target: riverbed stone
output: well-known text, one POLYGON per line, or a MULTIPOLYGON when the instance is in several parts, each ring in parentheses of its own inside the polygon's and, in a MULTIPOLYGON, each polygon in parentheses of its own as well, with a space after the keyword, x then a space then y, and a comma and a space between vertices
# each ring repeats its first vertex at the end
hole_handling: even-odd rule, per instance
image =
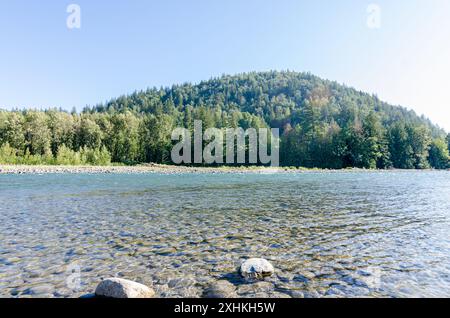
POLYGON ((173 288, 177 289, 182 288, 192 287, 191 286, 195 285, 195 281, 193 278, 189 278, 189 277, 187 278, 179 278, 173 279, 168 282, 168 287, 173 289, 173 288))
POLYGON ((260 258, 252 258, 247 260, 241 265, 240 270, 241 275, 245 278, 252 279, 261 279, 271 276, 274 272, 274 268, 272 264, 268 261, 264 259, 260 258))
POLYGON ((288 292, 291 297, 294 298, 305 298, 305 297, 304 293, 298 290, 291 290, 288 292))
POLYGON ((238 296, 236 292, 236 287, 231 283, 225 280, 220 280, 213 283, 205 290, 204 295, 207 298, 237 298, 238 296))
POLYGON ((24 294, 32 295, 37 296, 41 296, 45 299, 44 295, 49 295, 53 294, 54 290, 54 286, 47 284, 42 284, 44 285, 40 285, 34 286, 25 290, 24 294))
POLYGON ((274 286, 272 283, 268 282, 256 282, 258 283, 240 285, 237 291, 240 294, 251 294, 266 293, 266 294, 274 291, 274 286))
POLYGON ((111 298, 153 298, 155 294, 154 290, 142 284, 128 280, 119 278, 109 278, 102 281, 97 287, 95 291, 96 296, 111 298))

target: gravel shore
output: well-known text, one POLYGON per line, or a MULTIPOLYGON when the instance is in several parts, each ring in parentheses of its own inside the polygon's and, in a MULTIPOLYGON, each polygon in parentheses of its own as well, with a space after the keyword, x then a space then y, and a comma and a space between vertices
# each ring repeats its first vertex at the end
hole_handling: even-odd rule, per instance
POLYGON ((174 174, 183 173, 270 173, 275 172, 302 171, 282 168, 260 167, 194 167, 176 166, 152 164, 146 164, 148 165, 128 166, 38 166, 16 165, 0 165, 0 174, 77 174, 81 173, 88 174, 110 174, 108 173, 123 174, 152 173, 174 174))
MULTIPOLYGON (((355 168, 338 170, 326 169, 287 168, 285 167, 193 167, 155 164, 146 164, 134 166, 68 166, 28 165, 4 165, 0 164, 0 174, 78 174, 147 174, 155 173, 162 174, 202 173, 214 174, 241 173, 258 173, 262 174, 275 173, 315 173, 319 172, 323 173, 344 172, 384 172, 388 171, 403 172, 407 172, 412 170, 391 169, 393 170, 372 170, 355 168)), ((434 171, 426 169, 417 171, 434 171)))

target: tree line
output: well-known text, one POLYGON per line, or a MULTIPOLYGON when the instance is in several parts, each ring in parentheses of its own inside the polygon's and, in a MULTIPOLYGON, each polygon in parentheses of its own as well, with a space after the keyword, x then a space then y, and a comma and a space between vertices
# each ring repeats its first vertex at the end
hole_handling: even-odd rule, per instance
POLYGON ((407 109, 382 102, 375 96, 308 74, 286 71, 242 74, 217 78, 194 85, 190 84, 177 85, 170 88, 153 88, 117 98, 106 103, 86 108, 79 114, 54 109, 43 111, 30 110, 0 111, 0 163, 25 164, 88 164, 92 165, 154 163, 171 163, 170 152, 173 145, 171 134, 175 127, 193 128, 194 120, 203 120, 203 128, 255 128, 268 127, 280 129, 280 164, 284 166, 328 168, 340 169, 350 167, 386 169, 390 168, 417 169, 433 168, 444 169, 449 167, 450 135, 424 118, 407 109))

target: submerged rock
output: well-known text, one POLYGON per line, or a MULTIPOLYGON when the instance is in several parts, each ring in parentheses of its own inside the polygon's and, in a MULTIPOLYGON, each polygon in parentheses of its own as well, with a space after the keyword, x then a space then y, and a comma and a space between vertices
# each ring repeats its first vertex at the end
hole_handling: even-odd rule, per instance
POLYGON ((97 287, 95 293, 96 296, 111 298, 150 298, 154 297, 155 293, 152 289, 144 285, 131 281, 123 279, 117 278, 109 278, 102 281, 97 287))
POLYGON ((231 283, 222 279, 211 284, 205 291, 204 296, 207 298, 237 298, 238 296, 236 292, 236 287, 231 283))
POLYGON ((249 294, 254 294, 263 293, 267 294, 273 292, 274 290, 274 285, 271 283, 262 281, 260 282, 250 284, 246 284, 239 286, 238 291, 237 289, 238 294, 242 295, 249 294))
POLYGON ((260 279, 271 276, 274 272, 274 268, 271 263, 264 259, 260 258, 253 258, 247 260, 241 265, 240 270, 241 275, 245 278, 252 279, 260 279))
POLYGON ((172 289, 175 288, 175 289, 191 287, 191 286, 195 285, 195 280, 192 278, 175 278, 177 279, 173 279, 168 282, 168 287, 172 289))
POLYGON ((40 285, 29 288, 24 291, 24 294, 38 296, 42 296, 46 295, 46 296, 50 295, 54 293, 54 286, 47 284, 43 284, 45 285, 40 285))

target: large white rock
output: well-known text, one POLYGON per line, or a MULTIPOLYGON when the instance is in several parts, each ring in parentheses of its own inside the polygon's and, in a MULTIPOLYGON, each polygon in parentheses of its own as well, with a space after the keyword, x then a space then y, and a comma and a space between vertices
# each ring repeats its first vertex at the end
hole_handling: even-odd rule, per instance
POLYGON ((274 268, 271 263, 264 259, 260 258, 253 258, 247 260, 241 265, 240 270, 241 275, 245 278, 261 279, 265 277, 271 276, 274 272, 274 268))
POLYGON ((131 281, 123 279, 117 278, 108 278, 99 283, 97 287, 95 292, 96 296, 106 297, 111 298, 150 298, 154 297, 155 293, 152 289, 144 285, 131 281))

